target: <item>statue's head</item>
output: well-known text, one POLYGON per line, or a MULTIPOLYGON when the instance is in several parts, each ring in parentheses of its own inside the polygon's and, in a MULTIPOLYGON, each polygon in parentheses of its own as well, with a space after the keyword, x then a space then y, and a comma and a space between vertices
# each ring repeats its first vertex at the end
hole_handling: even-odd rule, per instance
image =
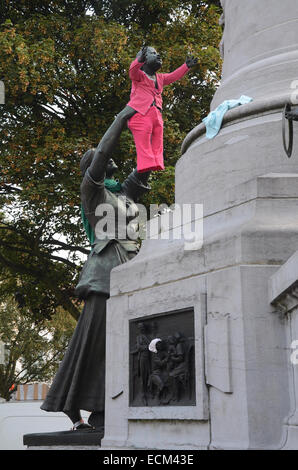
MULTIPOLYGON (((87 169, 90 166, 93 159, 95 153, 95 149, 93 148, 91 149, 90 149, 86 152, 85 153, 81 159, 80 163, 80 167, 82 175, 84 176, 87 169)), ((108 161, 106 168, 106 177, 110 179, 113 175, 118 169, 118 167, 112 158, 111 157, 108 161)))
POLYGON ((156 50, 154 47, 148 46, 146 48, 146 61, 144 65, 146 65, 146 68, 151 70, 151 71, 155 72, 161 68, 162 64, 162 60, 160 55, 156 50))
POLYGON ((111 178, 118 169, 118 167, 114 160, 111 157, 108 161, 106 168, 106 176, 107 178, 111 178))
POLYGON ((87 150, 81 159, 80 164, 80 169, 83 176, 85 175, 87 169, 91 164, 93 157, 95 153, 95 148, 87 150))
POLYGON ((176 343, 176 344, 182 341, 183 338, 181 333, 180 332, 176 332, 175 334, 174 332, 174 340, 176 343))
POLYGON ((156 343, 156 348, 157 352, 165 351, 166 349, 166 345, 167 347, 166 341, 162 340, 161 340, 156 343))
POLYGON ((168 336, 167 339, 168 344, 170 345, 174 345, 175 343, 175 338, 172 336, 168 336))

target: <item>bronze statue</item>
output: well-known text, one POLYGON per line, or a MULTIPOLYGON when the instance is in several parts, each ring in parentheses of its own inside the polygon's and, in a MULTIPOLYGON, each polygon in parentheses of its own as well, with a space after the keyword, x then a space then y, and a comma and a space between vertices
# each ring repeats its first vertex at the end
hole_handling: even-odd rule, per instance
POLYGON ((179 401, 179 386, 180 384, 184 385, 185 376, 188 372, 188 365, 186 362, 186 351, 185 340, 180 332, 176 332, 173 337, 174 340, 173 343, 174 348, 172 348, 169 354, 169 358, 171 365, 169 373, 169 382, 171 387, 172 393, 172 401, 179 401))
POLYGON ((142 400, 146 407, 148 403, 148 384, 150 372, 150 352, 148 347, 150 343, 150 339, 146 333, 145 323, 139 321, 138 326, 139 333, 136 339, 136 348, 134 352, 138 353, 137 354, 138 366, 138 376, 140 379, 141 384, 142 400))
POLYGON ((152 396, 156 395, 159 403, 162 404, 168 404, 169 398, 166 397, 168 389, 168 378, 169 376, 167 368, 168 368, 168 363, 169 355, 167 351, 167 342, 164 340, 160 340, 156 342, 156 353, 153 354, 152 361, 152 372, 149 379, 149 386, 151 390, 152 396))
MULTIPOLYGON (((167 85, 177 80, 187 73, 190 68, 196 65, 198 59, 193 56, 187 57, 185 63, 180 67, 171 73, 155 74, 161 68, 162 62, 160 56, 154 48, 150 46, 144 46, 138 53, 135 59, 130 66, 130 77, 132 80, 132 88, 129 102, 117 116, 112 124, 104 135, 99 145, 103 154, 108 155, 112 155, 123 129, 128 126, 134 136, 136 145, 137 155, 139 152, 140 160, 137 156, 137 169, 139 173, 163 169, 163 141, 162 100, 162 92, 163 86, 167 85)), ((92 171, 97 172, 97 165, 92 171)), ((101 167, 102 163, 97 164, 101 167)))
POLYGON ((114 126, 104 136, 96 149, 89 149, 82 158, 80 165, 83 177, 80 188, 82 206, 86 217, 95 235, 91 251, 83 267, 76 290, 77 296, 85 301, 84 307, 65 355, 41 409, 48 411, 63 411, 72 421, 74 430, 95 429, 104 431, 105 369, 105 334, 106 302, 109 296, 110 288, 110 273, 113 267, 125 262, 135 256, 139 249, 137 241, 131 232, 133 224, 130 224, 130 236, 125 239, 119 237, 117 232, 112 239, 108 234, 96 232, 96 224, 104 217, 95 215, 95 211, 102 203, 109 204, 114 210, 117 218, 121 218, 129 224, 137 215, 137 207, 135 203, 141 195, 149 190, 148 179, 150 172, 139 174, 135 169, 121 185, 113 177, 118 167, 110 157, 114 145, 119 135, 122 124, 121 116, 116 121, 114 126), (82 421, 80 410, 92 411, 87 424, 82 421))
POLYGON ((197 61, 193 56, 186 59, 185 63, 171 73, 155 73, 161 68, 162 62, 161 58, 157 51, 152 47, 148 46, 144 46, 130 66, 129 75, 132 81, 130 100, 127 105, 137 111, 128 121, 128 126, 133 135, 135 143, 137 155, 137 170, 141 172, 150 170, 155 171, 164 169, 163 148, 163 130, 162 107, 162 95, 163 87, 172 83, 182 78, 197 61))
MULTIPOLYGON (((134 170, 122 184, 113 179, 118 168, 111 157, 122 131, 132 117, 142 116, 142 110, 138 108, 144 101, 149 109, 161 102, 161 80, 154 75, 161 65, 161 61, 155 49, 145 46, 138 55, 139 73, 149 76, 147 86, 150 97, 138 95, 141 100, 137 102, 134 96, 125 108, 120 112, 95 149, 88 150, 81 159, 80 166, 83 178, 80 186, 82 214, 86 230, 91 241, 92 249, 83 267, 75 293, 85 303, 72 338, 45 400, 40 409, 47 411, 62 411, 72 420, 73 430, 98 429, 103 433, 104 427, 105 375, 105 341, 106 303, 110 293, 110 272, 116 266, 127 261, 136 255, 139 249, 135 234, 139 228, 130 223, 138 214, 138 209, 135 203, 141 195, 149 190, 148 181, 151 172, 142 167, 142 172, 134 170), (124 237, 118 233, 118 224, 115 224, 116 231, 112 235, 98 228, 104 216, 101 212, 98 216, 98 209, 104 204, 112 208, 117 219, 125 220, 131 231, 124 237), (81 416, 81 409, 91 412, 88 423, 84 423, 81 416), (151 79, 155 82, 155 86, 149 86, 151 79)), ((196 63, 197 59, 192 57, 187 59, 183 67, 185 72, 196 63)), ((149 372, 142 367, 142 381, 144 386, 149 372)), ((169 83, 175 77, 171 74, 161 74, 169 83)))

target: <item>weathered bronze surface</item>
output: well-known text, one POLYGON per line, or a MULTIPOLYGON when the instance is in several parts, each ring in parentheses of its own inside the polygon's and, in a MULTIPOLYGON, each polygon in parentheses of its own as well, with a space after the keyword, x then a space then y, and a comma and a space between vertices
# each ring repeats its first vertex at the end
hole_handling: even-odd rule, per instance
POLYGON ((129 402, 130 406, 196 406, 195 391, 195 355, 194 332, 194 309, 188 309, 171 313, 155 315, 130 321, 129 329, 130 347, 129 383, 130 387, 130 395, 129 402), (149 346, 153 339, 157 353, 150 351, 149 346))

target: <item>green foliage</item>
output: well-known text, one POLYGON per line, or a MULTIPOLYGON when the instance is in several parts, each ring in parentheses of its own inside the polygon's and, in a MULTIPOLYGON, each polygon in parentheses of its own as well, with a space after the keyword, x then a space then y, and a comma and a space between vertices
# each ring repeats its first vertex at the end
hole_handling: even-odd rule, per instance
POLYGON ((7 296, 2 299, 0 306, 0 339, 6 346, 6 357, 5 364, 0 366, 0 396, 9 401, 11 394, 9 390, 12 385, 20 383, 24 384, 36 381, 50 381, 54 375, 63 356, 75 326, 76 322, 72 317, 60 308, 56 313, 52 320, 45 320, 37 323, 33 321, 30 313, 25 307, 19 308, 17 303, 11 296, 7 296))
MULTIPOLYGON (((196 55, 200 60, 185 78, 165 88, 163 96, 165 129, 164 142, 166 171, 152 176, 152 192, 146 203, 174 203, 174 166, 180 155, 180 147, 185 136, 209 111, 209 104, 219 80, 221 64, 218 49, 221 33, 218 23, 219 11, 218 2, 171 0, 106 0, 102 1, 64 0, 4 0, 0 7, 0 48, 1 52, 0 77, 6 85, 6 104, 0 108, 0 163, 1 171, 0 204, 0 293, 22 291, 33 318, 50 317, 59 304, 78 319, 79 306, 73 297, 73 289, 76 284, 83 256, 88 253, 87 241, 80 220, 80 179, 79 162, 82 155, 88 148, 96 146, 116 115, 128 103, 131 84, 128 75, 129 64, 144 43, 152 45, 163 54, 163 71, 171 71, 182 64, 189 53, 196 55)), ((136 161, 135 148, 131 134, 126 130, 113 157, 121 170, 118 175, 121 180, 130 172, 136 161)))

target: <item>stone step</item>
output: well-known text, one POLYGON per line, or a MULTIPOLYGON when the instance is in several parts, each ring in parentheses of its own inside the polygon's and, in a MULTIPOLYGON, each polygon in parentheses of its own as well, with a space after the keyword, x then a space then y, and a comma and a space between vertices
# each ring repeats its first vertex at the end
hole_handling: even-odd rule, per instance
POLYGON ((71 431, 26 434, 23 437, 23 444, 27 446, 29 449, 36 448, 40 449, 45 448, 53 448, 54 451, 57 448, 74 448, 96 449, 100 448, 101 440, 103 437, 102 431, 96 430, 86 430, 82 431, 78 430, 74 431, 70 430, 71 431))

